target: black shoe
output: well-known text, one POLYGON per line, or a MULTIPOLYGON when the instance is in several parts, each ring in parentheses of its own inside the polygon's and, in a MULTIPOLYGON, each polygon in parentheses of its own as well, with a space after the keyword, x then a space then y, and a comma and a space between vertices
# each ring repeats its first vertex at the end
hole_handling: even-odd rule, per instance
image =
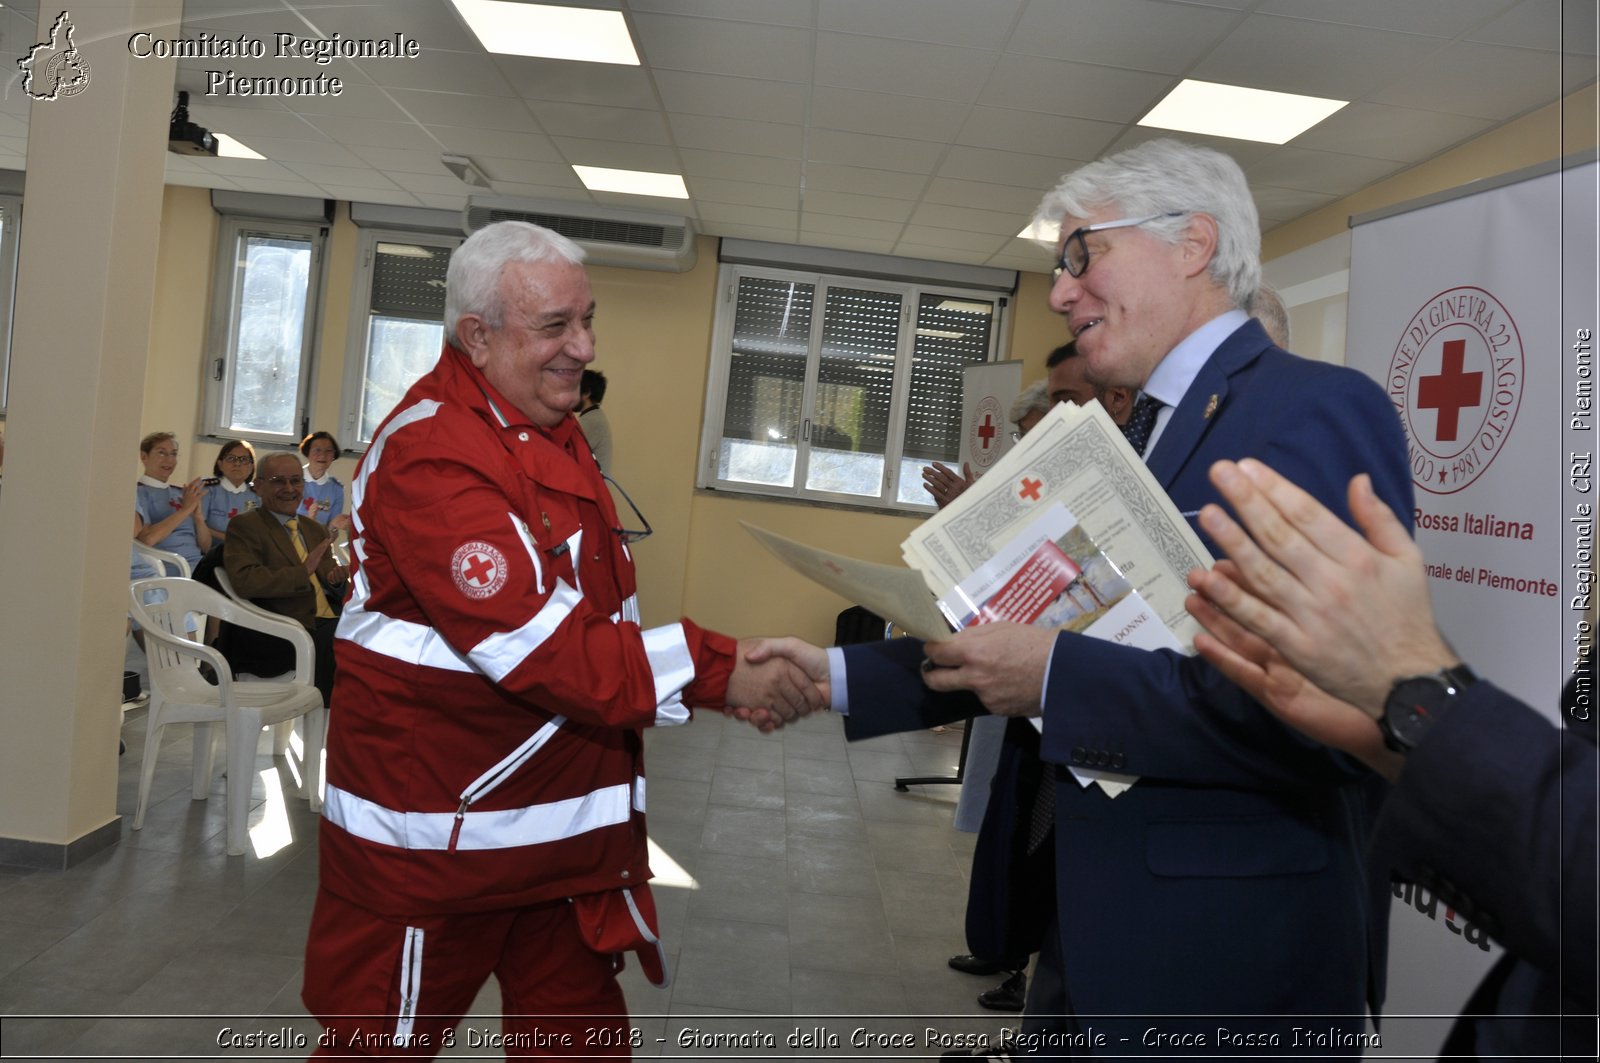
POLYGON ((991 1010, 1014 1012, 1023 1012, 1025 1001, 1027 980, 1024 972, 1018 970, 999 986, 978 995, 977 1000, 981 1007, 991 1010))
POLYGON ((981 976, 987 976, 1002 972, 1007 969, 1001 964, 969 954, 962 954, 950 958, 947 963, 951 968, 964 973, 981 976))

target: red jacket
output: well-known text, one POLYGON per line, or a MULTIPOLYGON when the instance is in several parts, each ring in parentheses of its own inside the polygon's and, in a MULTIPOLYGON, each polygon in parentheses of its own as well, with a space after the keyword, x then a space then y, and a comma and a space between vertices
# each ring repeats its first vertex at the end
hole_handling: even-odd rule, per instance
POLYGON ((549 430, 537 428, 499 396, 464 355, 447 345, 436 368, 419 380, 380 427, 352 483, 352 591, 338 627, 321 850, 321 882, 336 894, 390 916, 488 910, 640 885, 648 878, 641 727, 688 720, 686 705, 721 705, 733 664, 734 642, 687 622, 640 631, 632 562, 607 488, 573 418, 549 430))

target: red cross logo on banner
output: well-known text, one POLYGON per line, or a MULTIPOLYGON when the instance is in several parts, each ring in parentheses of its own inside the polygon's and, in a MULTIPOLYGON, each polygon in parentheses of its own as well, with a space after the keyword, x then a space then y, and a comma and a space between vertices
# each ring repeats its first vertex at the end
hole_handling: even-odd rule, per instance
POLYGON ((976 430, 982 449, 988 450, 998 433, 993 421, 992 414, 985 413, 983 422, 976 430))
POLYGON ((1480 372, 1464 372, 1466 342, 1462 340, 1451 340, 1444 343, 1440 374, 1419 378, 1417 392, 1417 405, 1419 409, 1438 410, 1436 437, 1439 442, 1451 442, 1457 440, 1460 414, 1463 408, 1477 407, 1481 401, 1484 374, 1480 372))
POLYGON ((1029 478, 1025 476, 1021 481, 1020 498, 1031 501, 1038 501, 1040 497, 1040 490, 1042 486, 1042 481, 1029 478))
POLYGON ((507 563, 504 554, 491 544, 481 541, 471 541, 460 546, 453 554, 451 560, 452 578, 458 589, 469 598, 480 599, 492 596, 504 586, 507 580, 507 563))

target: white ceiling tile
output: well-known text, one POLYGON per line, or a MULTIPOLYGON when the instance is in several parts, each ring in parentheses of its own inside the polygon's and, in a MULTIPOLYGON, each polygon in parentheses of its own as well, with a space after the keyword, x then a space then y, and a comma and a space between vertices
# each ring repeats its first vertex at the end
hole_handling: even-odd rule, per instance
POLYGON ((571 164, 677 174, 680 170, 677 153, 670 147, 601 140, 559 137, 553 139, 563 158, 571 164))
POLYGON ((391 172, 387 175, 391 183, 413 193, 422 193, 466 197, 472 195, 493 194, 465 184, 440 166, 438 174, 424 174, 404 172, 391 172))
POLYGON ((739 238, 786 243, 796 243, 797 230, 792 228, 771 228, 756 226, 722 223, 708 224, 704 231, 712 235, 733 238, 739 238))
POLYGON ((929 181, 924 175, 818 162, 812 161, 805 169, 806 188, 813 190, 850 192, 870 195, 914 199, 929 181))
POLYGON ((631 10, 756 22, 782 26, 811 27, 813 23, 812 0, 629 0, 627 5, 631 10))
POLYGON ((239 107, 218 107, 190 102, 190 120, 214 132, 225 132, 244 139, 254 135, 290 139, 304 139, 319 135, 317 129, 299 116, 283 110, 256 110, 239 107))
POLYGON ((554 139, 545 136, 463 126, 431 126, 427 129, 438 142, 440 152, 476 156, 480 155, 541 161, 561 161, 563 156, 554 139))
MULTIPOLYGON (((255 160, 220 158, 197 160, 206 172, 227 176, 233 176, 282 181, 292 181, 302 176, 297 171, 268 160, 255 160)), ((362 172, 353 169, 349 172, 362 172)))
POLYGON ((1323 0, 1261 0, 1257 10, 1263 13, 1291 16, 1305 19, 1448 38, 1454 38, 1484 20, 1500 13, 1514 0, 1342 0, 1331 4, 1323 0))
POLYGON ((1330 203, 1339 197, 1325 193, 1252 184, 1252 194, 1262 218, 1287 219, 1317 209, 1330 203))
POLYGON ((1485 131, 1492 124, 1487 119, 1356 102, 1341 110, 1291 141, 1292 146, 1413 163, 1427 158, 1485 131))
POLYGON ((1120 123, 1131 122, 1142 116, 1177 83, 1172 76, 1028 56, 1007 55, 976 102, 986 106, 1073 116, 1120 123))
POLYGON ((598 204, 615 206, 628 209, 652 212, 668 216, 693 216, 695 212, 692 201, 648 196, 637 196, 607 192, 589 192, 590 196, 598 204))
POLYGON ((421 206, 420 200, 409 192, 392 186, 388 189, 326 184, 320 186, 326 197, 349 202, 361 202, 405 206, 421 206))
MULTIPOLYGON (((416 40, 421 51, 419 58, 408 62, 419 64, 425 62, 431 53, 438 50, 469 51, 480 47, 478 39, 456 14, 452 5, 434 0, 385 0, 379 5, 368 6, 350 3, 332 3, 307 10, 303 13, 317 29, 330 36, 335 33, 354 39, 373 38, 404 32, 416 40)), ((196 7, 194 0, 190 0, 189 8, 196 7)), ((295 6, 305 8, 305 4, 296 2, 295 6)))
POLYGON ((1028 223, 1032 213, 994 211, 958 206, 925 203, 916 208, 910 219, 912 224, 975 233, 1001 235, 1012 237, 1028 223))
POLYGON ((651 144, 666 145, 673 141, 659 111, 546 101, 530 101, 527 106, 547 135, 608 140, 620 140, 651 144))
POLYGON ((1210 148, 1228 155, 1245 168, 1265 158, 1278 149, 1278 145, 1229 138, 1208 136, 1133 125, 1106 150, 1109 155, 1149 141, 1159 139, 1173 139, 1210 148))
POLYGON ((696 115, 678 115, 671 118, 673 141, 681 147, 690 149, 734 152, 781 158, 801 158, 804 141, 802 127, 793 125, 696 115))
POLYGON ((796 83, 665 70, 658 70, 654 75, 664 106, 671 112, 800 124, 806 121, 808 86, 796 83))
POLYGON ((1241 86, 1345 100, 1367 99, 1375 91, 1407 76, 1426 57, 1445 44, 1440 38, 1266 15, 1252 15, 1192 70, 1191 77, 1241 86))
POLYGON ((1596 29, 1597 7, 1593 0, 1525 0, 1485 27, 1465 35, 1468 41, 1588 55, 1596 55, 1596 29))
POLYGON ((802 170, 799 161, 733 153, 684 149, 679 151, 686 174, 793 187, 798 187, 802 170))
POLYGON ((990 210, 1016 213, 1024 217, 1030 217, 1042 198, 1043 189, 1035 190, 981 182, 939 178, 931 182, 922 201, 928 203, 974 207, 990 210))
POLYGON ((355 65, 373 84, 384 87, 450 91, 488 97, 506 97, 516 95, 510 84, 495 64, 486 62, 483 52, 475 46, 469 51, 448 51, 427 48, 416 60, 394 59, 380 59, 356 61, 355 65))
POLYGON ((477 96, 461 93, 394 89, 389 91, 396 103, 415 121, 422 125, 441 126, 470 126, 474 128, 500 130, 517 133, 539 133, 540 128, 523 99, 498 96, 477 96))
POLYGON ((286 163, 306 162, 345 167, 369 165, 368 161, 346 148, 326 140, 316 141, 294 140, 266 137, 239 138, 248 146, 275 162, 286 163))
POLYGON ((999 108, 975 107, 955 140, 958 144, 1026 153, 1070 153, 1073 157, 1094 158, 1125 129, 1125 124, 999 108))
POLYGON ((654 68, 799 82, 809 81, 812 33, 806 29, 748 23, 641 13, 633 15, 638 45, 645 60, 654 68))
POLYGON ((1547 102, 1593 79, 1595 73, 1576 64, 1568 71, 1548 53, 1502 46, 1456 42, 1412 64, 1407 77, 1371 97, 1373 102, 1499 120, 1508 119, 1547 102))
POLYGON ((499 158, 491 156, 475 156, 474 160, 497 187, 506 182, 558 187, 568 190, 583 190, 582 184, 571 167, 565 163, 499 158))
POLYGON ((446 150, 421 126, 408 122, 367 122, 361 118, 347 118, 340 115, 310 115, 307 120, 329 138, 347 146, 362 144, 377 147, 406 147, 418 150, 446 150))
POLYGON ((424 193, 411 193, 420 206, 431 209, 444 210, 463 210, 465 205, 463 198, 455 195, 440 195, 424 193))
POLYGON ((995 235, 921 225, 908 225, 902 237, 902 243, 957 249, 989 256, 995 253, 1009 238, 995 235))
POLYGON ((996 62, 996 53, 976 49, 834 33, 818 33, 816 37, 815 84, 966 102, 976 99, 996 62))
MULTIPOLYGON (((252 190, 256 189, 244 189, 232 179, 217 175, 203 175, 196 173, 167 169, 164 183, 184 187, 195 187, 213 189, 252 190)), ((308 190, 304 183, 296 181, 288 185, 297 191, 292 194, 304 195, 313 194, 312 190, 308 190)), ((258 190, 278 192, 278 189, 263 189, 258 190)), ((315 194, 322 199, 319 189, 315 194)))
POLYGON ((814 130, 808 139, 809 157, 815 161, 924 174, 930 173, 944 152, 944 146, 935 143, 886 137, 875 137, 834 130, 814 130))
POLYGON ((686 180, 693 199, 700 204, 713 203, 732 204, 779 209, 796 210, 799 204, 799 197, 797 188, 740 181, 725 180, 709 177, 693 176, 686 180))
POLYGON ((948 142, 955 133, 969 108, 963 104, 954 104, 941 100, 819 86, 813 91, 810 124, 815 127, 882 136, 894 136, 917 140, 948 142))
POLYGON ((974 3, 969 0, 878 0, 818 0, 818 28, 824 30, 984 49, 999 48, 1022 5, 1022 0, 987 0, 983 3, 974 3))
POLYGON ((1039 272, 1048 272, 1053 270, 1057 255, 1055 249, 1042 244, 1013 237, 1005 245, 999 253, 1018 260, 1032 262, 1031 270, 1039 272))
POLYGON ((903 223, 857 217, 844 217, 807 210, 801 214, 800 224, 801 232, 816 235, 850 236, 881 241, 891 244, 898 239, 904 227, 903 223))
POLYGON ((591 198, 581 185, 576 188, 559 186, 496 180, 494 184, 496 193, 501 195, 533 199, 565 199, 587 203, 592 202, 591 198))
MULTIPOLYGON (((265 194, 292 196, 307 196, 307 184, 302 180, 280 181, 235 177, 232 181, 232 186, 240 190, 265 194)), ((172 181, 169 173, 169 183, 183 183, 172 181)))
POLYGON ((1347 195, 1395 172, 1402 165, 1393 161, 1376 159, 1285 146, 1279 148, 1263 160, 1247 168, 1246 175, 1250 182, 1284 188, 1339 195, 1347 195))
POLYGON ((798 222, 798 211, 715 203, 701 203, 698 210, 699 217, 708 223, 715 222, 756 225, 778 228, 794 227, 798 222))
POLYGON ((1084 164, 1087 160, 1077 160, 958 146, 952 148, 938 172, 936 177, 1006 185, 1027 189, 1036 189, 1040 196, 1057 183, 1061 175, 1084 164))
POLYGON ((984 253, 966 251, 959 249, 901 241, 894 249, 893 253, 901 256, 929 261, 946 262, 961 264, 982 264, 988 256, 984 253))
POLYGON ((658 100, 646 68, 609 64, 579 63, 529 57, 496 55, 490 58, 518 95, 530 99, 548 99, 568 102, 648 109, 658 106, 658 100))
POLYGON ((1029 6, 1006 48, 1011 52, 1171 74, 1184 74, 1240 20, 1237 12, 1193 6, 1181 6, 1154 0, 1074 0, 1073 4, 1035 3, 1029 6))
POLYGON ((318 185, 337 185, 347 187, 391 189, 397 186, 387 175, 367 167, 358 168, 352 167, 325 166, 312 163, 296 163, 286 166, 289 170, 318 185))
POLYGON ((404 149, 361 145, 352 145, 349 150, 367 164, 381 171, 390 172, 432 173, 440 168, 439 156, 444 152, 437 150, 404 149))
POLYGON ((379 121, 404 121, 407 117, 385 90, 369 86, 347 86, 339 96, 302 96, 296 98, 296 112, 308 115, 330 115, 379 121))
POLYGON ((806 246, 819 247, 837 250, 854 251, 883 254, 891 254, 895 250, 893 241, 867 237, 802 230, 796 242, 806 246))
POLYGON ((914 206, 908 201, 861 195, 844 192, 818 191, 808 191, 802 203, 802 207, 807 216, 816 213, 847 217, 866 218, 897 223, 902 223, 907 220, 914 206))

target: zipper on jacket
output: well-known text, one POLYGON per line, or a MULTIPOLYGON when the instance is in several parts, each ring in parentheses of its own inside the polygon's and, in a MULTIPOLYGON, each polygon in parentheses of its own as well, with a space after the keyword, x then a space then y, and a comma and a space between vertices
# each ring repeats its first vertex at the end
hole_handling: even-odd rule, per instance
POLYGON ((396 1046, 409 1046, 413 1036, 417 999, 420 994, 420 980, 424 931, 420 928, 408 926, 401 960, 400 985, 401 1003, 395 1033, 396 1046))
POLYGON ((566 716, 558 714, 545 723, 541 728, 521 744, 514 752, 479 777, 462 792, 447 849, 448 852, 455 852, 464 823, 464 818, 471 804, 500 785, 533 756, 566 721, 566 716))

